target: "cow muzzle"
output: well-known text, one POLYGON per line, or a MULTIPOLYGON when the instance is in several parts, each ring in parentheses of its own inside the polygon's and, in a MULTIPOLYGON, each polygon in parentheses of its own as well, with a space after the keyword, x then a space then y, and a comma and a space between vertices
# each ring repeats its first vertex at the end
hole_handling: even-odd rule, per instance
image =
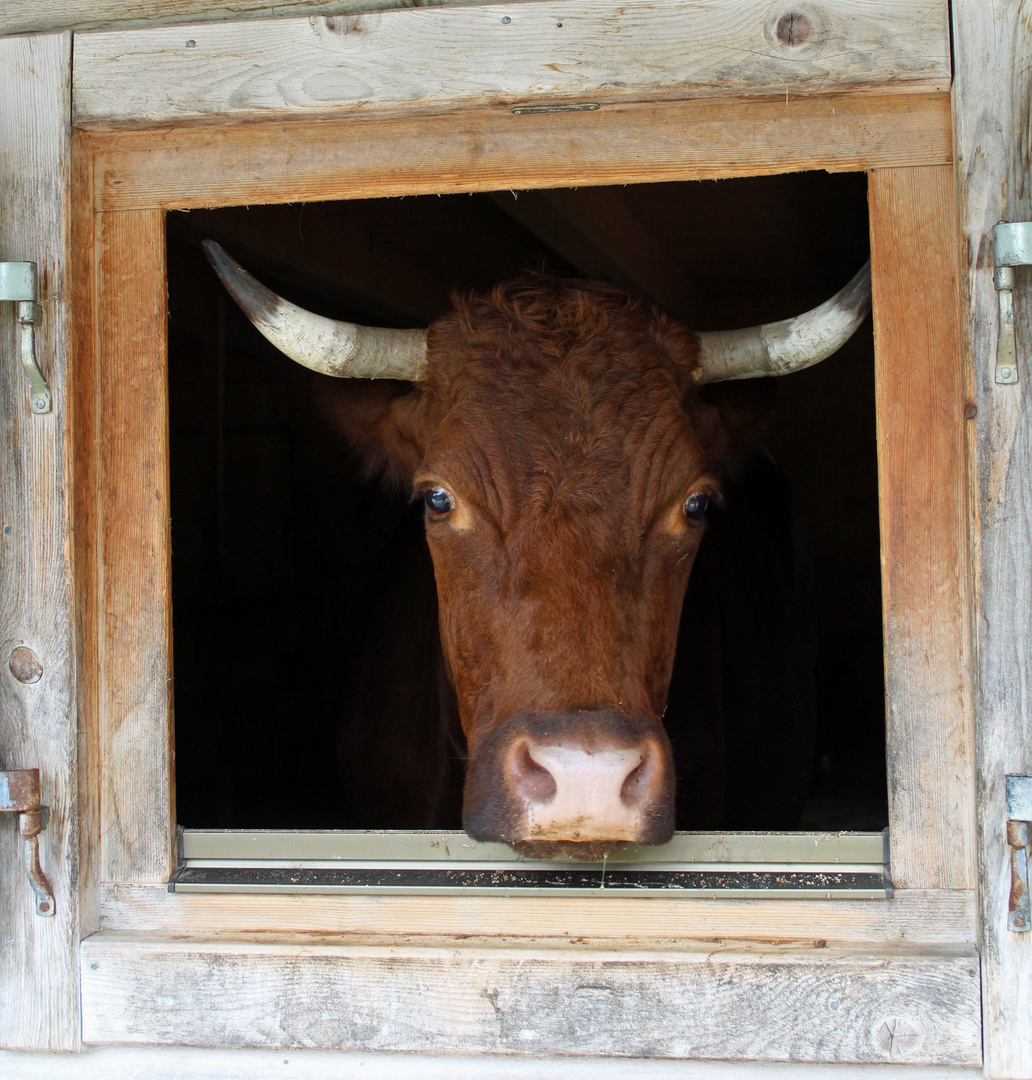
POLYGON ((586 710, 541 717, 515 717, 498 727, 472 754, 467 775, 463 814, 465 829, 475 839, 504 841, 526 854, 544 858, 559 855, 596 859, 627 842, 654 844, 666 842, 672 836, 674 817, 674 781, 669 741, 659 725, 641 718, 626 717, 609 710, 586 710))

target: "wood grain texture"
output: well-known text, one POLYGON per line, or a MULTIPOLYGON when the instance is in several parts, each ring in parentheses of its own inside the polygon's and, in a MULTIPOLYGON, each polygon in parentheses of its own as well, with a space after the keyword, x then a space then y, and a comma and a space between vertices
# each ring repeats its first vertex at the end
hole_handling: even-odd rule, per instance
POLYGON ((87 615, 100 622, 100 732, 103 760, 101 803, 102 864, 105 881, 166 881, 174 856, 171 696, 171 630, 166 332, 165 242, 162 212, 99 214, 97 238, 100 452, 99 499, 101 559, 99 596, 103 607, 87 615))
POLYGON ((870 180, 873 297, 875 332, 877 421, 887 704, 887 752, 892 874, 895 885, 906 888, 970 888, 974 886, 974 746, 968 614, 963 380, 953 179, 950 167, 875 171, 870 180))
POLYGON ((52 413, 32 415, 18 356, 13 303, 0 304, 0 618, 0 769, 39 767, 50 820, 40 839, 42 865, 55 890, 56 915, 39 918, 25 877, 16 815, 1 815, 0 840, 0 1047, 68 1049, 78 1045, 78 872, 76 667, 71 584, 69 451, 71 447, 69 246, 71 38, 62 34, 0 41, 0 259, 36 261, 44 321, 37 337, 37 357, 53 396, 52 413), (8 668, 8 656, 20 645, 28 646, 43 664, 43 676, 34 684, 19 683, 8 668))
POLYGON ((1032 5, 1028 0, 1002 5, 985 0, 955 0, 957 175, 964 260, 965 340, 976 415, 973 424, 970 470, 973 505, 977 702, 979 852, 982 910, 986 1076, 994 1078, 1032 1077, 1032 935, 1010 932, 1006 926, 1009 883, 1004 783, 1006 773, 1032 773, 1032 382, 1032 281, 1027 270, 1019 270, 1015 302, 1019 383, 996 386, 994 379, 999 307, 993 285, 992 226, 999 220, 1032 220, 1032 128, 1032 5))
POLYGON ((101 742, 99 721, 101 700, 100 655, 102 603, 100 597, 101 518, 98 494, 100 489, 100 410, 96 297, 97 278, 92 160, 81 133, 72 132, 72 171, 71 227, 72 239, 72 263, 78 270, 71 277, 73 354, 75 375, 71 403, 74 413, 75 449, 71 460, 75 473, 72 539, 75 570, 74 580, 76 609, 75 628, 77 663, 78 750, 80 938, 98 930, 101 879, 100 844, 101 742))
MULTIPOLYGON (((417 6, 412 0, 285 0, 276 4, 265 0, 5 0, 0 16, 0 36, 70 29, 87 29, 113 26, 122 28, 146 25, 169 25, 190 22, 284 16, 345 14, 417 6)), ((450 6, 456 3, 470 3, 476 0, 421 0, 420 6, 450 6)))
POLYGON ((791 172, 817 168, 841 172, 902 165, 942 164, 952 161, 950 105, 947 94, 862 94, 745 101, 693 101, 611 106, 595 112, 514 116, 507 110, 488 109, 434 118, 359 119, 331 122, 258 123, 95 135, 96 209, 178 208, 474 191, 668 181, 791 172))
POLYGON ((913 85, 946 91, 950 81, 948 29, 942 0, 915 0, 903 6, 891 0, 831 0, 807 8, 806 30, 794 37, 776 29, 788 9, 763 0, 628 0, 616 7, 606 0, 566 0, 562 3, 490 4, 459 8, 417 8, 360 14, 76 34, 73 109, 75 124, 160 124, 209 119, 261 119, 315 116, 404 105, 441 111, 465 105, 515 104, 545 100, 634 100, 714 94, 725 96, 806 94, 864 87, 913 85))
POLYGON ((313 946, 182 940, 173 942, 98 934, 83 943, 82 962, 85 1043, 186 1043, 191 1045, 399 1050, 417 1052, 475 1051, 770 1060, 976 1064, 980 1059, 978 959, 971 953, 896 954, 781 949, 690 947, 664 953, 511 949, 313 946))
MULTIPOLYGON (((189 1076, 190 1080, 219 1080, 239 1076, 254 1080, 280 1080, 285 1075, 302 1076, 307 1080, 640 1080, 647 1075, 648 1080, 901 1080, 899 1065, 833 1065, 761 1062, 693 1061, 652 1059, 645 1066, 640 1059, 585 1057, 519 1057, 514 1055, 369 1053, 305 1050, 288 1053, 272 1050, 124 1046, 87 1049, 74 1056, 12 1054, 0 1051, 0 1072, 9 1080, 139 1080, 144 1076, 160 1080, 189 1076)), ((979 1080, 982 1070, 959 1066, 907 1066, 903 1080, 979 1080)))
POLYGON ((974 892, 904 890, 888 901, 679 900, 616 898, 497 897, 271 896, 171 894, 161 886, 112 885, 104 890, 101 925, 105 931, 197 934, 360 935, 371 940, 464 940, 470 937, 566 942, 572 944, 637 942, 639 947, 657 948, 676 939, 753 940, 815 945, 820 942, 848 945, 973 946, 977 932, 974 892))

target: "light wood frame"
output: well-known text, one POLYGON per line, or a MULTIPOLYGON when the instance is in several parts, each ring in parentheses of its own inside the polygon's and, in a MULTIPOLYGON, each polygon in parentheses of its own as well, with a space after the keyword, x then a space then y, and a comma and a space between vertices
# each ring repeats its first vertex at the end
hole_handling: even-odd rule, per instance
POLYGON ((974 770, 968 647, 964 443, 964 400, 947 95, 870 93, 803 99, 622 104, 591 113, 522 118, 497 108, 427 120, 399 118, 236 125, 75 135, 75 259, 78 266, 76 533, 88 790, 82 810, 99 900, 98 932, 82 945, 83 1036, 86 1042, 506 1051, 978 1064, 980 1044, 974 845, 974 770), (167 412, 163 215, 169 207, 741 175, 820 167, 870 170, 890 775, 893 899, 886 902, 442 897, 244 897, 171 895, 164 888, 173 860, 167 412), (681 133, 708 124, 707 154, 681 133), (810 127, 805 150, 796 140, 801 121, 810 127))

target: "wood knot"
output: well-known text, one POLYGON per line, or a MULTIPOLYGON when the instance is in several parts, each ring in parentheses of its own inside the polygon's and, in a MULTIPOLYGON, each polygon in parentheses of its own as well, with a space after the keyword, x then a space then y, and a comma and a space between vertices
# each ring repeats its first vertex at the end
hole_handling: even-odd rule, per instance
POLYGON ((16 679, 21 683, 28 684, 39 682, 43 672, 43 664, 31 649, 25 646, 19 646, 12 651, 9 660, 9 668, 16 679))
POLYGON ((784 46, 796 46, 804 44, 809 41, 813 33, 813 25, 807 16, 798 12, 791 12, 779 17, 775 27, 775 38, 784 46))
POLYGON ((345 36, 352 33, 358 33, 362 31, 361 16, 357 15, 346 15, 344 16, 332 16, 314 17, 314 21, 320 24, 323 32, 332 36, 345 36))
POLYGON ((889 1058, 900 1058, 909 1056, 920 1047, 924 1035, 921 1025, 907 1018, 890 1017, 882 1021, 873 1031, 873 1041, 881 1054, 889 1058))

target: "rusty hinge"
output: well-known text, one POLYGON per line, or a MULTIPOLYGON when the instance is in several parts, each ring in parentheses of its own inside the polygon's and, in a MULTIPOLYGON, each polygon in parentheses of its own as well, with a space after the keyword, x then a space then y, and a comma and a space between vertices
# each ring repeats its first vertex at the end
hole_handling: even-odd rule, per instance
POLYGON ((1032 776, 1020 775, 1006 775, 1007 817, 1006 834, 1011 853, 1011 884, 1008 911, 1008 928, 1017 932, 1029 932, 1032 927, 1032 913, 1030 907, 1028 858, 1032 831, 1032 776))
POLYGON ((36 899, 36 911, 38 915, 51 916, 55 913, 55 901, 51 885, 41 867, 38 836, 46 826, 49 816, 49 809, 41 805, 41 788, 40 773, 38 769, 0 771, 0 811, 18 812, 19 816, 19 828, 24 844, 24 862, 27 875, 36 899))
POLYGON ((17 303, 17 321, 19 329, 21 361, 24 373, 29 382, 30 404, 32 413, 48 413, 51 409, 51 393, 36 361, 35 350, 35 328, 42 319, 42 307, 37 301, 37 281, 36 264, 31 262, 0 262, 0 301, 12 301, 17 303))

